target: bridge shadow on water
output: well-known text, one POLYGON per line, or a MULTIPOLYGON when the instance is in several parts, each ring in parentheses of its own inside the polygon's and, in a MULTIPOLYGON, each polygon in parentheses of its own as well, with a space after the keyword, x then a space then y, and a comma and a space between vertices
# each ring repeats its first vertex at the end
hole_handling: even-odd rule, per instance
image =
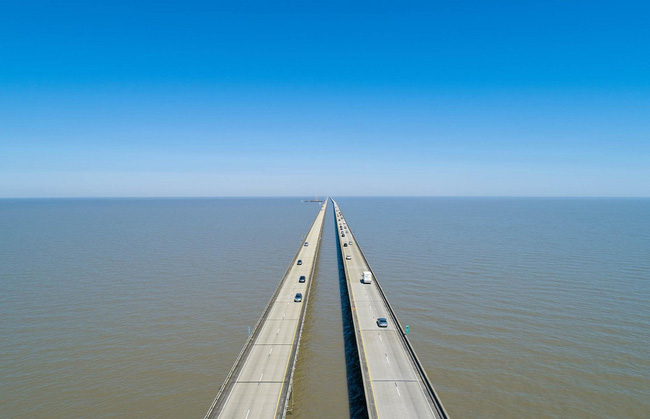
POLYGON ((349 409, 351 418, 368 418, 367 406, 359 360, 358 350, 351 310, 342 256, 340 250, 341 243, 336 224, 336 215, 334 215, 334 221, 335 235, 338 248, 337 255, 341 304, 346 366, 347 381, 349 401, 349 409))

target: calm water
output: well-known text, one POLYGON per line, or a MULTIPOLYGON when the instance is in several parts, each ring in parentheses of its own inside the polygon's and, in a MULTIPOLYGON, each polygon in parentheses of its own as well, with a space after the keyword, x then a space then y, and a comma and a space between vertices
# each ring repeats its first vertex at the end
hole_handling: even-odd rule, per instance
MULTIPOLYGON (((105 200, 0 200, 0 417, 203 417, 247 337, 247 328, 256 322, 316 214, 317 206, 294 199, 235 199, 105 200)), ((411 326, 411 340, 452 417, 622 417, 650 418, 650 199, 339 198, 339 204, 402 322, 411 326)), ((294 418, 347 417, 349 411, 342 315, 333 221, 330 207, 295 377, 294 418)))

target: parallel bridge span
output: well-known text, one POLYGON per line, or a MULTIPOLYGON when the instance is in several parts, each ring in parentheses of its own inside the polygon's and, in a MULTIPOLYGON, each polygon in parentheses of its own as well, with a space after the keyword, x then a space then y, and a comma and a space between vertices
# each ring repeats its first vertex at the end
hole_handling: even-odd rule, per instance
POLYGON ((333 200, 339 248, 344 266, 352 317, 353 321, 369 418, 448 418, 448 415, 428 378, 426 373, 374 273, 372 283, 368 284, 362 283, 363 272, 373 272, 336 202, 333 200), (387 327, 378 327, 377 318, 386 318, 388 323, 387 327))
POLYGON ((294 370, 315 267, 320 244, 327 203, 327 199, 322 206, 305 239, 306 245, 302 242, 283 278, 253 330, 204 418, 284 418, 289 404, 294 370), (303 293, 302 302, 294 302, 297 293, 303 293), (298 278, 305 275, 305 282, 301 283, 298 278))

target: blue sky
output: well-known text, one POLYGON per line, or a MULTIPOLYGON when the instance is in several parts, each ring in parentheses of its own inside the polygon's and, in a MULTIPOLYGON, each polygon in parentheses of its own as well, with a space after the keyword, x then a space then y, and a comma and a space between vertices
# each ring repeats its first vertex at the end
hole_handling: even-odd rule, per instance
POLYGON ((457 2, 398 5, 393 2, 332 2, 316 7, 294 2, 240 2, 235 6, 209 2, 157 2, 154 6, 115 2, 9 2, 0 5, 0 197, 161 196, 413 195, 480 196, 650 196, 650 6, 645 2, 457 2))

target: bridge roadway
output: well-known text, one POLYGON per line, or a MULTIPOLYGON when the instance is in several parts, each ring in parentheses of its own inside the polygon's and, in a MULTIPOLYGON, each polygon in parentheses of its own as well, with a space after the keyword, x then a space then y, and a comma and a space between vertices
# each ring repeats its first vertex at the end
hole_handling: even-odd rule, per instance
POLYGON ((302 242, 283 278, 255 327, 204 418, 284 418, 289 403, 292 380, 311 285, 318 252, 327 204, 327 199, 322 206, 305 239, 307 246, 302 242), (294 302, 295 293, 303 293, 303 302, 294 302), (304 283, 298 282, 301 275, 307 277, 304 283), (302 265, 297 265, 298 260, 302 261, 302 265))
POLYGON ((346 279, 359 356, 369 418, 447 418, 448 416, 425 372, 374 274, 372 284, 362 284, 361 280, 364 271, 372 271, 336 202, 332 201, 334 206, 339 245, 346 275, 346 279), (382 317, 388 319, 388 326, 384 328, 377 327, 377 319, 382 317), (350 260, 346 260, 346 256, 350 256, 350 260))

